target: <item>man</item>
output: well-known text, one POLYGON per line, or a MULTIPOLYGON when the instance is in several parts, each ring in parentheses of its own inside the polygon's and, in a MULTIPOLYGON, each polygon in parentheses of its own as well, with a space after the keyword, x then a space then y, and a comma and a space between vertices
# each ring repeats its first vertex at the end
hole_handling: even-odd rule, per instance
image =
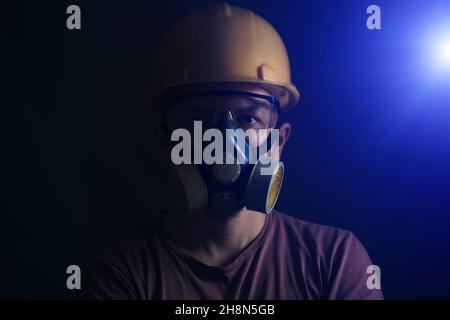
POLYGON ((152 111, 159 122, 162 155, 167 163, 173 197, 170 210, 139 230, 120 240, 95 257, 95 263, 87 267, 87 290, 93 297, 101 299, 382 299, 381 290, 367 285, 367 269, 372 263, 363 246, 351 232, 305 222, 273 210, 281 186, 284 170, 280 155, 290 135, 290 123, 279 123, 279 114, 295 106, 300 94, 291 82, 288 58, 281 38, 269 23, 249 11, 222 3, 193 13, 179 22, 168 36, 157 58, 154 87, 151 95, 152 111), (182 137, 193 135, 199 131, 208 142, 221 142, 217 148, 208 147, 204 142, 181 149, 182 137), (191 164, 180 161, 206 155, 210 155, 219 161, 208 162, 195 160, 191 164), (239 129, 247 135, 238 143, 237 135, 227 136, 227 132, 237 133, 239 129))

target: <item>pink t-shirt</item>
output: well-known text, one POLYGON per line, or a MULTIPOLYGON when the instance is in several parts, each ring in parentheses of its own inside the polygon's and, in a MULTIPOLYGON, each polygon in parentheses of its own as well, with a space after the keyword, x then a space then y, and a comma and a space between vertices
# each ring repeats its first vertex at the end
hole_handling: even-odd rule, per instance
POLYGON ((180 250, 169 241, 157 221, 143 231, 134 232, 115 242, 84 267, 86 277, 85 290, 91 298, 104 299, 384 299, 380 289, 371 288, 366 284, 369 277, 367 269, 372 263, 366 251, 360 242, 351 232, 339 229, 306 222, 279 212, 274 212, 269 215, 260 233, 243 251, 240 255, 227 265, 222 267, 215 267, 207 265, 180 250))

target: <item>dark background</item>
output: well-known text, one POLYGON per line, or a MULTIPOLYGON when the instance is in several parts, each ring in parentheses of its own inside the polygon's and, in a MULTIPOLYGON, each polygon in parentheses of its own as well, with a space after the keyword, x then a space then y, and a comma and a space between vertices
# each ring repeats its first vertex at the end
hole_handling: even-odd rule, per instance
MULTIPOLYGON (((317 1, 229 1, 254 11, 272 23, 285 41, 291 61, 293 80, 302 94, 300 106, 289 114, 295 130, 284 155, 287 174, 278 209, 302 219, 352 230, 359 237, 382 272, 382 287, 387 299, 450 299, 450 69, 440 70, 429 56, 431 35, 450 29, 450 1, 317 1), (382 12, 382 30, 369 31, 366 27, 366 8, 371 4, 380 5, 382 12)), ((2 144, 2 201, 0 227, 0 298, 63 298, 69 296, 66 287, 66 266, 77 263, 81 248, 98 238, 130 228, 162 209, 168 196, 161 191, 164 178, 160 172, 144 102, 149 84, 153 52, 162 35, 173 22, 191 10, 216 1, 143 1, 11 1, 1 3, 1 84, 0 89, 2 144), (82 30, 70 31, 66 28, 66 7, 74 3, 81 7, 82 30)))

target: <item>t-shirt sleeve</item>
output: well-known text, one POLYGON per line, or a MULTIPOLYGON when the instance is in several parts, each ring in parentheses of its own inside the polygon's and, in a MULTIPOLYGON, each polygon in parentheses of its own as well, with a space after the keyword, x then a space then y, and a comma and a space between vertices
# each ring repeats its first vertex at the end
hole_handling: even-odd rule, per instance
POLYGON ((328 293, 325 299, 342 300, 379 300, 383 299, 383 294, 380 286, 378 286, 381 280, 380 273, 374 270, 378 267, 374 266, 367 252, 359 239, 350 232, 347 233, 333 251, 330 263, 329 274, 329 284, 328 293))
POLYGON ((137 293, 130 274, 121 265, 105 256, 99 256, 89 262, 85 267, 86 271, 83 277, 84 281, 84 296, 86 299, 101 300, 133 300, 138 299, 137 293))
POLYGON ((82 268, 82 284, 83 298, 91 300, 134 300, 145 299, 145 291, 143 284, 142 275, 140 271, 140 261, 136 257, 136 245, 128 243, 119 245, 116 243, 111 243, 110 245, 99 250, 94 254, 85 257, 84 264, 82 268))

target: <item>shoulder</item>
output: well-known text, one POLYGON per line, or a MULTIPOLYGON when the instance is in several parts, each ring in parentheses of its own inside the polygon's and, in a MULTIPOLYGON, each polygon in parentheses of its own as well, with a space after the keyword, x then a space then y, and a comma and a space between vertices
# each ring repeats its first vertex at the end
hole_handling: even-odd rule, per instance
POLYGON ((150 223, 133 230, 104 239, 92 245, 83 255, 83 265, 86 294, 89 298, 104 299, 141 299, 147 297, 147 289, 142 285, 150 278, 154 278, 155 274, 153 261, 155 241, 152 239, 156 237, 155 227, 150 223))
POLYGON ((92 246, 92 249, 89 254, 91 256, 99 256, 114 259, 120 259, 127 258, 125 259, 135 260, 146 253, 149 249, 149 245, 153 244, 153 240, 156 236, 155 226, 151 221, 140 226, 127 231, 112 235, 100 240, 92 246))
POLYGON ((291 246, 293 245, 298 247, 298 252, 303 261, 308 261, 320 270, 322 280, 325 283, 323 297, 329 299, 382 299, 383 297, 381 290, 371 290, 366 285, 368 268, 373 264, 366 250, 360 241, 351 231, 304 221, 300 219, 277 212, 274 213, 274 231, 283 234, 281 237, 287 237, 286 241, 291 246))
POLYGON ((311 248, 314 247, 317 249, 336 249, 338 246, 351 241, 358 241, 355 235, 351 231, 330 226, 318 224, 302 220, 298 218, 276 211, 273 217, 273 226, 276 232, 284 233, 292 241, 298 241, 303 245, 311 248))

